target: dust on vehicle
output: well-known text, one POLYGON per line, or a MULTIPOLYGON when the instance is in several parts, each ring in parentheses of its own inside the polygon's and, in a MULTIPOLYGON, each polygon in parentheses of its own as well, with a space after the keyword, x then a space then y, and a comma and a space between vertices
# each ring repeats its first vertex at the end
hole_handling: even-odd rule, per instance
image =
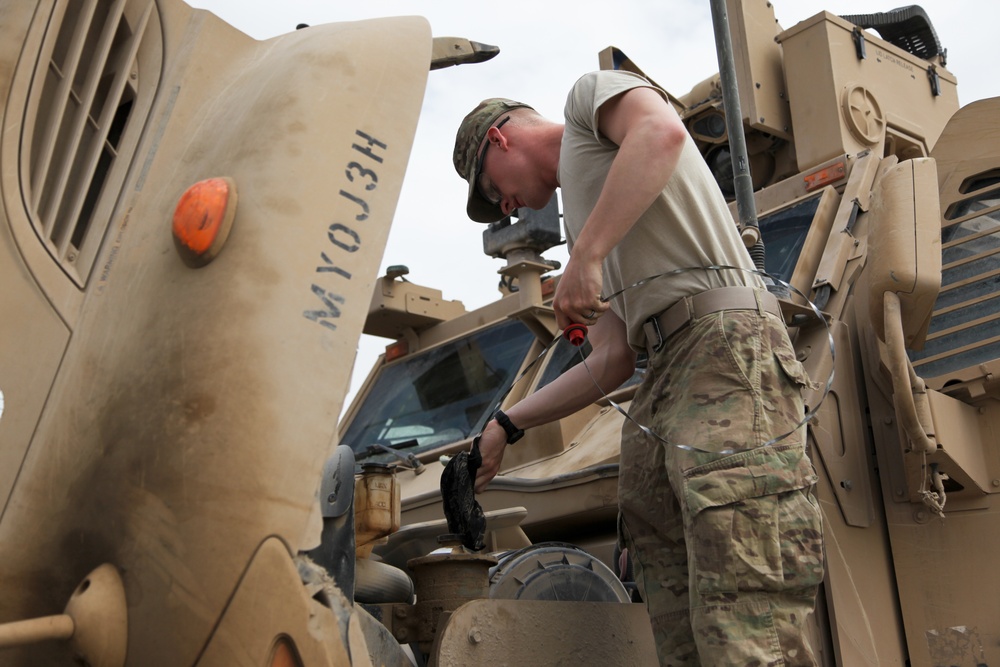
MULTIPOLYGON (((4 664, 207 665, 648 664, 655 659, 646 613, 616 544, 619 431, 639 376, 580 413, 525 433, 479 501, 486 514, 482 552, 458 546, 443 517, 440 480, 446 461, 467 450, 493 412, 542 387, 588 353, 559 339, 550 305, 559 267, 544 254, 562 241, 557 206, 519 214, 484 231, 484 252, 501 261, 501 298, 475 311, 409 279, 403 264, 376 275, 408 158, 428 70, 484 61, 497 49, 461 38, 433 38, 425 20, 411 17, 312 27, 259 43, 180 1, 4 2, 0 52, 3 109, 0 260, 0 406, 0 659, 4 664), (391 340, 342 420, 338 421, 361 332, 391 340), (302 152, 323 156, 321 188, 302 168, 302 152), (322 95, 331 85, 354 95, 322 95)), ((795 288, 780 300, 798 357, 823 388, 807 394, 809 443, 825 520, 827 576, 810 628, 822 665, 976 665, 1000 662, 1000 604, 992 556, 998 549, 1000 338, 996 229, 1000 226, 1000 98, 958 107, 957 85, 928 17, 918 8, 844 18, 824 12, 783 30, 769 2, 731 0, 729 15, 742 120, 767 273, 795 288)), ((672 101, 727 196, 734 196, 731 145, 720 77, 713 76, 672 101)), ((610 48, 597 56, 601 67, 642 71, 622 50, 610 48)))

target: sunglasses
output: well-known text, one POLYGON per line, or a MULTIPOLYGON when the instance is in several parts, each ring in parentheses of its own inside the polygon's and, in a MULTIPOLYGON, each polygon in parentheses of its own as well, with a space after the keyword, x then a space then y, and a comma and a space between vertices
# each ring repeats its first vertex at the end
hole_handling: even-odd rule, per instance
MULTIPOLYGON (((495 206, 499 205, 503 195, 496 187, 488 176, 483 171, 483 167, 487 151, 491 144, 488 139, 479 158, 475 179, 480 194, 486 201, 495 206)), ((511 119, 509 115, 493 127, 499 129, 511 119)))

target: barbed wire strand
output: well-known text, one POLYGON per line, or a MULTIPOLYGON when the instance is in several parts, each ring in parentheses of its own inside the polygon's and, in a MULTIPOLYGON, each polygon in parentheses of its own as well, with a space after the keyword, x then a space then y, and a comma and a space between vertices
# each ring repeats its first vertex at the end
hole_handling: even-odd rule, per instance
MULTIPOLYGON (((830 352, 831 370, 819 400, 791 430, 773 438, 762 445, 744 448, 728 448, 720 450, 706 450, 694 445, 672 442, 657 433, 647 426, 640 423, 608 395, 600 385, 587 364, 582 343, 578 348, 582 363, 600 393, 616 411, 647 435, 667 445, 687 451, 721 455, 728 455, 773 445, 798 432, 800 428, 815 417, 831 390, 834 380, 836 352, 834 339, 829 324, 821 311, 806 295, 789 283, 763 271, 726 265, 709 265, 700 267, 684 267, 647 277, 628 285, 606 297, 602 296, 600 300, 605 303, 627 291, 644 285, 652 281, 695 271, 737 271, 757 275, 785 288, 794 293, 803 300, 819 321, 824 323, 830 352)), ((543 357, 551 351, 562 337, 561 332, 529 363, 508 388, 494 403, 489 413, 492 416, 515 387, 543 357)), ((483 434, 481 430, 477 438, 483 434)))

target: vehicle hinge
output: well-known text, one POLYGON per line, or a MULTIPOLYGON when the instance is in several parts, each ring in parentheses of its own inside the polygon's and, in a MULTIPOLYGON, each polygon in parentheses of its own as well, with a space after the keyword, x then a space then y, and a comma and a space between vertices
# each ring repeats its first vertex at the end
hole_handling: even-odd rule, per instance
POLYGON ((844 231, 851 234, 861 208, 861 203, 859 199, 855 198, 852 203, 852 209, 845 227, 844 231))
POLYGON ((853 41, 855 45, 856 53, 858 60, 862 60, 866 59, 866 43, 864 34, 860 27, 855 27, 852 32, 853 41))

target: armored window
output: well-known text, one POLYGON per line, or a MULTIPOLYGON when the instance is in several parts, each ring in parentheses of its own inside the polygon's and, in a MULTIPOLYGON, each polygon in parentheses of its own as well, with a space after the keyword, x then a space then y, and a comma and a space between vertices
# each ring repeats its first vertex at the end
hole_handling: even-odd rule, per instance
POLYGON ((821 198, 817 195, 780 211, 762 217, 758 223, 766 246, 765 263, 765 271, 770 275, 786 282, 791 281, 809 230, 816 216, 821 198))

